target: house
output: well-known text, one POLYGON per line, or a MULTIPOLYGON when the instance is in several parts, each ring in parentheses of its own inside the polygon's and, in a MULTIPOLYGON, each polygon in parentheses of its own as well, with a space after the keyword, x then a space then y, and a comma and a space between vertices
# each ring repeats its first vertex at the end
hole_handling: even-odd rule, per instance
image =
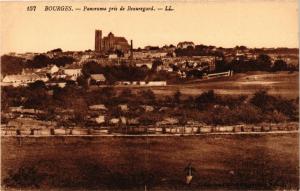
POLYGON ((173 68, 167 65, 159 65, 159 67, 158 65, 156 70, 158 71, 162 71, 173 72, 173 68))
POLYGON ((154 111, 154 107, 153 106, 145 105, 140 106, 146 111, 144 112, 150 112, 154 111))
POLYGON ((55 86, 56 85, 61 88, 64 88, 66 86, 66 82, 56 82, 58 83, 54 83, 50 84, 55 86))
POLYGON ((165 81, 150 81, 145 85, 150 86, 166 86, 167 84, 167 82, 165 81))
POLYGON ((39 114, 44 113, 43 111, 35 109, 31 109, 23 108, 23 106, 19 106, 21 107, 11 107, 9 108, 10 112, 15 113, 31 114, 39 114))
POLYGON ((8 84, 6 85, 21 86, 26 86, 30 83, 32 83, 36 81, 41 81, 45 82, 48 81, 48 77, 46 75, 42 74, 37 74, 34 73, 30 74, 25 74, 11 75, 7 75, 3 78, 2 82, 8 84))
POLYGON ((66 76, 71 78, 71 80, 75 80, 80 76, 82 75, 81 70, 81 68, 66 68, 64 69, 63 70, 63 71, 66 76))
POLYGON ((116 54, 109 54, 108 59, 117 59, 118 57, 118 55, 116 54))
POLYGON ((97 110, 95 111, 100 110, 107 110, 106 106, 103 104, 99 104, 97 105, 93 105, 89 106, 89 109, 92 110, 97 110))
POLYGON ((48 72, 52 75, 53 74, 59 71, 59 67, 58 67, 55 65, 53 65, 49 70, 48 72))
POLYGON ((106 80, 105 76, 102 74, 91 74, 90 77, 91 82, 97 84, 105 82, 106 80))
POLYGON ((105 122, 105 116, 101 115, 99 115, 99 116, 95 118, 95 120, 97 124, 101 124, 105 122))
POLYGON ((127 122, 126 117, 122 116, 121 116, 120 119, 121 124, 126 124, 126 120, 127 122))
POLYGON ((169 117, 167 117, 162 120, 163 121, 157 122, 157 125, 174 125, 179 123, 178 119, 169 117))
POLYGON ((112 124, 118 124, 120 120, 119 118, 113 118, 109 120, 109 123, 112 124))
POLYGON ((127 120, 127 125, 139 125, 140 123, 139 124, 139 119, 137 118, 131 118, 127 120))
POLYGON ((193 42, 183 41, 185 42, 180 42, 177 44, 177 48, 185 49, 190 46, 193 47, 195 47, 195 44, 193 42))
POLYGON ((155 51, 144 51, 142 52, 133 52, 133 56, 134 58, 139 60, 143 59, 144 60, 148 60, 152 58, 162 58, 167 56, 167 52, 155 51))
POLYGON ((118 85, 130 85, 132 83, 129 81, 119 81, 115 83, 118 85))
POLYGON ((56 80, 61 79, 65 79, 67 76, 62 69, 60 70, 59 70, 56 72, 52 74, 51 75, 52 80, 53 79, 58 79, 56 80))
POLYGON ((119 107, 122 111, 128 111, 129 109, 127 104, 120 104, 119 107))

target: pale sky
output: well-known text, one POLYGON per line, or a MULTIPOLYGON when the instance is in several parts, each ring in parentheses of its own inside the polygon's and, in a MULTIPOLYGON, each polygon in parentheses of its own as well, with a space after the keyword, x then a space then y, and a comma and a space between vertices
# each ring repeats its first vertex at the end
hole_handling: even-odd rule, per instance
POLYGON ((43 52, 57 48, 61 48, 65 51, 70 50, 85 50, 90 49, 94 50, 94 35, 95 29, 101 29, 105 36, 111 31, 117 36, 123 36, 129 41, 132 39, 134 43, 134 48, 143 47, 147 45, 154 45, 162 46, 166 44, 176 44, 181 41, 192 41, 196 44, 212 45, 226 47, 233 47, 237 45, 244 45, 250 47, 298 47, 298 4, 297 0, 274 0, 262 1, 256 0, 252 1, 248 0, 227 0, 215 1, 201 0, 203 1, 169 2, 154 2, 150 3, 140 2, 98 2, 94 3, 80 2, 67 2, 63 3, 59 2, 20 2, 16 3, 10 2, 0 2, 1 7, 0 11, 1 19, 1 54, 11 52, 43 52), (153 5, 156 9, 170 4, 175 10, 171 12, 160 11, 150 12, 88 12, 79 11, 65 12, 44 12, 45 5, 64 5, 73 6, 73 9, 86 7, 106 7, 115 6, 119 8, 121 6, 148 7, 153 5), (26 7, 30 5, 36 5, 38 9, 34 12, 26 11, 26 7))

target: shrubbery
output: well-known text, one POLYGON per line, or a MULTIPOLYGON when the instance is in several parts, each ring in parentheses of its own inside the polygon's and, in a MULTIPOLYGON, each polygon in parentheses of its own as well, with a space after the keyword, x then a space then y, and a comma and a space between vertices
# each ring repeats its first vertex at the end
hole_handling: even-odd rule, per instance
POLYGON ((107 115, 113 117, 118 117, 123 116, 131 118, 141 118, 142 124, 152 124, 159 121, 165 117, 171 117, 179 119, 182 121, 189 120, 201 122, 208 124, 216 124, 225 125, 245 123, 252 124, 263 122, 273 122, 275 123, 287 121, 298 121, 298 99, 285 99, 281 97, 269 95, 266 91, 259 91, 251 96, 228 96, 218 95, 212 90, 203 93, 198 96, 185 98, 178 90, 171 96, 167 96, 164 98, 157 98, 153 92, 149 89, 138 91, 134 91, 134 89, 124 89, 118 90, 111 87, 102 88, 92 91, 69 84, 64 88, 56 87, 52 89, 47 88, 41 83, 37 82, 26 88, 24 87, 16 88, 8 87, 2 88, 2 98, 1 100, 2 110, 7 110, 8 107, 15 106, 23 106, 36 109, 44 110, 49 116, 53 116, 53 108, 67 109, 75 111, 70 118, 70 122, 83 125, 87 114, 89 105, 100 104, 104 104, 108 108, 107 115), (141 105, 151 105, 155 110, 150 112, 145 112, 141 105), (127 104, 129 111, 124 112, 117 108, 119 104, 127 104))

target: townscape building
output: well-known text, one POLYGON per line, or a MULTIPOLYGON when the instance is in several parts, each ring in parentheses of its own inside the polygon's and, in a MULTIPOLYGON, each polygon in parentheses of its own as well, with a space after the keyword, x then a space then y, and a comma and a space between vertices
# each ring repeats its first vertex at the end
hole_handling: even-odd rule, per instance
POLYGON ((126 38, 122 37, 118 37, 114 35, 114 34, 110 32, 107 36, 102 38, 102 31, 100 30, 96 30, 95 33, 95 51, 98 52, 105 52, 119 50, 123 52, 127 52, 130 50, 130 46, 126 38))

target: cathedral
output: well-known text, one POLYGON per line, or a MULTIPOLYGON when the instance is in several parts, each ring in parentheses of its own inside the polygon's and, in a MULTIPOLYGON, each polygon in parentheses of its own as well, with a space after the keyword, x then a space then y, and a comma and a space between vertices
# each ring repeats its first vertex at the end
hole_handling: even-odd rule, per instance
POLYGON ((110 32, 107 36, 102 38, 102 31, 100 30, 96 30, 95 33, 95 51, 98 52, 106 52, 111 51, 120 50, 124 53, 126 53, 130 50, 130 46, 128 42, 124 37, 120 37, 114 36, 114 34, 110 32))

